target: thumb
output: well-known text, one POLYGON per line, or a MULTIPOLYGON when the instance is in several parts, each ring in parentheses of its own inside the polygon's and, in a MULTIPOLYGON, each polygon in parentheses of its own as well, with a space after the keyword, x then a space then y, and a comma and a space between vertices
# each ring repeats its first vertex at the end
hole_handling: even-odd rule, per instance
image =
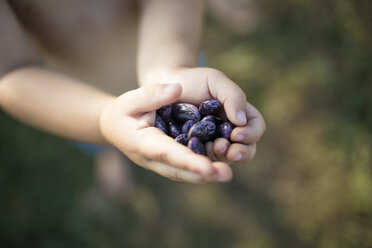
POLYGON ((210 92, 214 98, 218 100, 223 104, 226 115, 229 120, 234 124, 238 126, 244 126, 247 122, 247 118, 245 110, 246 104, 246 96, 242 89, 236 84, 228 78, 223 74, 218 74, 215 78, 215 84, 209 84, 209 88, 210 92))
POLYGON ((219 95, 222 95, 224 100, 223 101, 225 111, 228 118, 232 123, 238 126, 242 126, 246 125, 247 121, 247 118, 245 110, 246 102, 246 98, 244 93, 238 86, 237 89, 227 89, 221 94, 219 95))
POLYGON ((126 114, 131 115, 140 113, 145 112, 151 112, 156 110, 163 106, 174 102, 180 97, 182 90, 181 85, 177 83, 171 84, 156 84, 146 85, 139 88, 135 90, 130 91, 118 97, 119 102, 126 108, 124 110, 126 114))

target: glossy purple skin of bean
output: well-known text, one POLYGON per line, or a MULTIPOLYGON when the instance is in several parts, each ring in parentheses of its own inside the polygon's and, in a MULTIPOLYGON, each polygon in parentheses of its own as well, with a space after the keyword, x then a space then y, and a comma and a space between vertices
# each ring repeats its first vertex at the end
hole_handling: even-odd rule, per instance
POLYGON ((182 133, 187 135, 190 129, 195 123, 193 120, 189 120, 185 122, 182 127, 182 133))
POLYGON ((189 139, 193 138, 191 137, 196 137, 202 141, 204 142, 213 141, 215 136, 216 130, 216 126, 214 122, 212 121, 207 121, 201 121, 194 124, 189 131, 188 136, 189 139))
POLYGON ((172 104, 167 104, 169 105, 166 105, 157 110, 157 114, 159 114, 163 119, 164 120, 168 122, 171 120, 172 108, 172 104))
POLYGON ((208 100, 201 103, 199 107, 199 111, 202 116, 213 115, 217 115, 221 109, 222 108, 222 104, 217 100, 213 99, 214 100, 208 100))
POLYGON ((223 123, 223 120, 220 118, 216 116, 212 115, 207 115, 209 116, 205 116, 201 121, 207 121, 205 120, 212 121, 217 125, 215 126, 217 126, 223 123))
POLYGON ((178 103, 173 106, 172 115, 174 119, 175 120, 181 123, 183 123, 189 120, 193 120, 195 122, 199 121, 201 117, 198 109, 195 105, 186 103, 178 103))
POLYGON ((194 152, 198 154, 205 155, 206 155, 206 152, 204 144, 196 137, 192 137, 188 142, 187 146, 194 152))
POLYGON ((186 146, 187 146, 188 142, 188 139, 186 134, 181 134, 179 135, 174 139, 177 141, 177 142, 186 146))
POLYGON ((216 135, 216 137, 220 138, 224 138, 229 140, 230 138, 231 133, 234 127, 234 125, 232 123, 228 122, 223 122, 222 124, 217 126, 216 135))
POLYGON ((167 128, 167 126, 165 122, 160 115, 156 114, 155 119, 155 127, 156 127, 162 130, 165 134, 169 135, 167 128))
POLYGON ((181 128, 176 124, 172 122, 169 122, 168 127, 169 135, 174 138, 175 138, 181 134, 182 132, 181 133, 181 128))

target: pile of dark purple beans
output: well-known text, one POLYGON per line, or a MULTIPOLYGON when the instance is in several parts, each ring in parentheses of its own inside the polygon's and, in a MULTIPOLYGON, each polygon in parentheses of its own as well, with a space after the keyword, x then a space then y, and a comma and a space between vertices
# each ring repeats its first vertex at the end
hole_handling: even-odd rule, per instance
POLYGON ((206 155, 205 144, 206 142, 213 141, 218 138, 230 139, 230 134, 235 126, 229 121, 218 117, 223 111, 222 104, 216 100, 207 100, 200 104, 199 108, 192 104, 186 103, 169 104, 160 108, 156 112, 155 126, 160 129, 169 136, 173 137, 178 142, 189 147, 193 151, 199 154, 206 155))

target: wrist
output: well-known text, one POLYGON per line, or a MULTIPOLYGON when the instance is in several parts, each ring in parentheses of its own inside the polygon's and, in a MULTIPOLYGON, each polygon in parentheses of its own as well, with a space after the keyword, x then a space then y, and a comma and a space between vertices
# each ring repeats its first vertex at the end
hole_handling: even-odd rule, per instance
POLYGON ((143 73, 140 74, 138 78, 139 78, 139 85, 142 86, 149 84, 164 83, 177 83, 178 79, 177 75, 183 70, 188 69, 193 67, 184 66, 180 66, 174 67, 167 66, 169 67, 160 67, 152 68, 143 73))
POLYGON ((108 135, 109 131, 113 125, 112 126, 112 122, 111 118, 110 118, 115 99, 114 97, 111 99, 107 99, 107 101, 102 108, 100 113, 99 116, 98 123, 100 135, 104 145, 112 145, 112 143, 110 140, 108 135))

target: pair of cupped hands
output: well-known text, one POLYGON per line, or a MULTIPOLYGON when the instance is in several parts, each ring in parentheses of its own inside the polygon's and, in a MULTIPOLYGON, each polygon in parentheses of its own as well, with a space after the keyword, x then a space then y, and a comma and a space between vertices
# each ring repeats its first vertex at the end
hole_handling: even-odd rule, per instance
POLYGON ((218 70, 210 68, 181 68, 170 72, 166 79, 161 80, 167 84, 148 84, 135 90, 129 91, 118 97, 103 109, 100 119, 100 128, 107 141, 115 146, 137 164, 172 180, 194 183, 219 182, 226 182, 232 179, 231 163, 242 163, 252 160, 256 152, 256 143, 264 132, 266 127, 263 117, 257 109, 247 102, 245 94, 240 87, 218 70), (182 102, 191 103, 198 106, 202 102, 211 99, 216 99, 222 103, 227 117, 236 126, 233 130, 230 138, 233 143, 223 138, 217 139, 213 142, 206 143, 207 156, 200 155, 193 152, 187 147, 177 142, 154 126, 156 110, 165 105, 176 102, 182 102))

